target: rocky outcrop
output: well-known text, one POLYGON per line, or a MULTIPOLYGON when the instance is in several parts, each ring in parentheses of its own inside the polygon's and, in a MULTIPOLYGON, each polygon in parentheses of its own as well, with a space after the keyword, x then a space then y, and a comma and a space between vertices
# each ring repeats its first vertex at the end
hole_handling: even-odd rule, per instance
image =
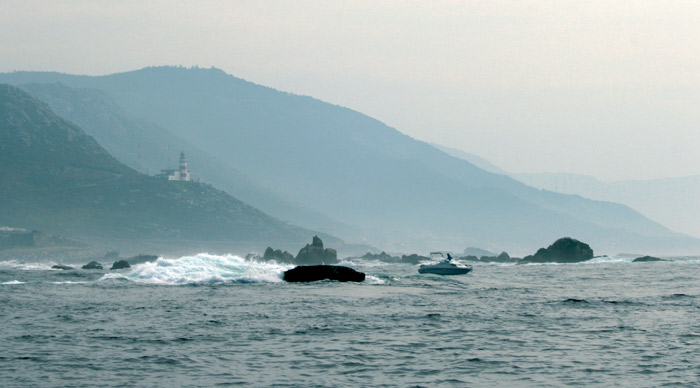
POLYGON ((375 260, 384 262, 393 263, 400 262, 401 258, 397 256, 393 256, 383 251, 379 254, 373 254, 369 252, 362 256, 361 259, 371 260, 375 260))
POLYGON ((633 260, 633 262, 650 262, 669 261, 657 257, 647 256, 642 256, 644 257, 639 257, 633 260))
POLYGON ((566 237, 557 240, 547 248, 541 248, 533 255, 523 258, 522 263, 574 263, 586 261, 593 258, 593 251, 589 245, 572 238, 566 237))
POLYGON ((417 264, 421 262, 431 260, 427 257, 416 254, 412 254, 410 255, 403 255, 401 258, 401 262, 404 263, 413 264, 417 264))
POLYGON ((102 264, 96 261, 92 261, 82 266, 81 268, 85 270, 102 270, 103 268, 102 264))
POLYGON ((476 262, 493 263, 517 263, 521 261, 519 258, 511 257, 507 252, 503 252, 497 256, 481 256, 480 258, 473 255, 464 256, 459 258, 459 260, 464 261, 476 262))
POLYGON ((283 251, 279 249, 276 250, 270 247, 267 247, 261 260, 270 261, 275 261, 279 263, 294 263, 294 256, 290 253, 286 251, 283 251))
POLYGON ((308 244, 300 250, 294 261, 295 264, 300 265, 325 265, 338 263, 337 254, 336 250, 330 248, 324 249, 323 242, 318 236, 313 236, 312 244, 308 244))
POLYGON ((128 261, 124 260, 119 260, 114 263, 110 269, 111 270, 116 270, 129 268, 131 267, 128 261))
POLYGON ((308 282, 324 280, 334 280, 344 282, 361 282, 365 280, 365 274, 348 267, 328 265, 316 265, 314 266, 299 266, 285 272, 284 273, 284 280, 288 282, 308 282))
POLYGON ((66 270, 70 270, 74 269, 73 267, 65 265, 59 264, 55 265, 54 265, 50 268, 55 269, 66 270))

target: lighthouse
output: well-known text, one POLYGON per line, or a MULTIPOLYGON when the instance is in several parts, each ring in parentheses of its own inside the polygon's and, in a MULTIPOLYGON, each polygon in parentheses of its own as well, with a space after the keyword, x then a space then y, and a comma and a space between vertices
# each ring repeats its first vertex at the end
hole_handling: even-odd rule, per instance
POLYGON ((185 181, 189 181, 190 179, 190 175, 188 169, 186 156, 184 151, 182 151, 180 155, 179 164, 179 180, 185 181))
POLYGON ((190 173, 188 169, 186 154, 183 150, 180 155, 179 164, 179 169, 169 169, 161 170, 161 173, 156 175, 155 177, 163 180, 174 181, 191 181, 190 173))

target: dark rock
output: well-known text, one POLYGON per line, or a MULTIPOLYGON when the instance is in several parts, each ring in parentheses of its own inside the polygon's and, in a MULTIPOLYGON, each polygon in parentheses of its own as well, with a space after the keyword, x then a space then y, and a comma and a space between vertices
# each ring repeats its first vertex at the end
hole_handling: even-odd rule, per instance
POLYGON ((478 262, 481 260, 476 256, 472 255, 468 255, 459 258, 460 261, 467 261, 478 262))
POLYGON ((644 257, 639 257, 633 260, 633 262, 652 262, 665 261, 669 261, 657 257, 647 256, 642 256, 644 257))
POLYGON ((58 264, 56 265, 54 265, 50 268, 54 269, 67 270, 71 270, 75 268, 66 265, 58 264))
POLYGON ((313 266, 299 266, 284 272, 284 280, 288 282, 308 282, 324 280, 326 279, 344 282, 350 281, 355 282, 361 282, 365 280, 365 274, 348 267, 327 265, 317 265, 313 266))
POLYGON ((114 263, 110 269, 111 270, 115 270, 129 268, 131 267, 129 263, 125 260, 119 260, 114 263))
POLYGON ((295 264, 300 265, 325 265, 338 263, 337 254, 336 250, 328 248, 324 249, 322 240, 315 235, 311 245, 308 244, 300 250, 294 261, 295 264))
POLYGON ((482 256, 478 261, 492 263, 511 263, 518 262, 519 260, 515 258, 511 258, 507 252, 502 252, 500 255, 496 256, 482 256))
POLYGON ((565 237, 557 240, 547 248, 541 248, 533 255, 523 258, 522 263, 574 263, 586 261, 593 258, 593 251, 589 245, 569 237, 565 237))
POLYGON ((95 269, 102 270, 103 268, 102 264, 98 262, 94 261, 92 261, 82 266, 81 268, 85 270, 91 270, 95 269))
POLYGON ((141 254, 127 259, 128 263, 132 266, 149 262, 155 262, 158 258, 159 257, 155 255, 151 255, 141 254))
POLYGON ((379 254, 373 254, 369 252, 362 256, 361 259, 371 260, 375 260, 390 263, 396 263, 401 262, 401 258, 397 256, 393 256, 383 251, 379 254))
POLYGON ((511 261, 512 259, 506 251, 502 252, 496 259, 502 262, 504 262, 511 261))
POLYGON ((423 256, 421 256, 416 254, 412 254, 410 255, 403 255, 401 258, 401 262, 406 263, 413 264, 417 264, 421 262, 430 260, 430 258, 423 256))
POLYGON ((279 249, 275 250, 269 246, 265 251, 264 255, 263 255, 262 259, 266 261, 275 261, 281 263, 294 263, 294 256, 290 253, 286 251, 283 251, 279 249))

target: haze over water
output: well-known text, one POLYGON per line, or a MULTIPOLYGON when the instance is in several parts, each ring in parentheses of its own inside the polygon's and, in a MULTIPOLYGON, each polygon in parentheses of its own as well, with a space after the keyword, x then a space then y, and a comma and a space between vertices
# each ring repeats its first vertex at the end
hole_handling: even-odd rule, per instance
POLYGON ((528 387, 589 386, 692 386, 698 384, 700 326, 696 318, 700 303, 699 260, 633 264, 623 259, 601 258, 590 263, 557 265, 477 265, 470 275, 450 277, 417 274, 414 265, 344 262, 369 274, 367 282, 356 284, 329 282, 294 284, 282 282, 279 276, 286 266, 248 262, 233 256, 199 255, 141 265, 117 274, 100 271, 49 271, 49 265, 7 261, 0 263, 0 319, 4 322, 0 340, 5 345, 0 360, 0 379, 3 387, 89 387, 99 381, 101 386, 281 386, 375 386, 379 387, 434 386, 523 386, 528 387))
POLYGON ((435 250, 468 251, 525 256, 566 235, 582 241, 541 260, 571 261, 589 245, 599 253, 631 252, 660 256, 700 254, 700 39, 700 2, 642 0, 430 2, 158 0, 145 2, 0 0, 0 259, 0 387, 562 387, 700 387, 700 255, 633 264, 629 258, 601 256, 580 264, 474 264, 473 272, 459 276, 420 275, 416 265, 341 258, 363 253, 422 254, 435 250), (294 265, 246 260, 234 255, 183 252, 252 252, 266 249, 296 265, 340 262, 368 275, 362 284, 327 281, 299 284, 283 282, 282 274, 294 265), (139 253, 169 256, 122 270, 81 270, 76 257, 123 258, 139 253), (293 257, 310 239, 317 250, 293 257), (52 264, 69 264, 77 269, 54 270, 52 264))

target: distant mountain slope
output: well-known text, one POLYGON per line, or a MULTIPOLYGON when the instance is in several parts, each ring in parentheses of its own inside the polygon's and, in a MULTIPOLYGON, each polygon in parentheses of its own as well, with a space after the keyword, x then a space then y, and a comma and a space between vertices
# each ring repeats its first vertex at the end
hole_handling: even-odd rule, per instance
POLYGON ((190 182, 168 182, 145 176, 123 165, 106 152, 96 141, 75 125, 57 116, 44 104, 19 89, 6 85, 0 85, 0 199, 0 224, 40 229, 72 237, 104 240, 126 239, 135 244, 141 241, 160 241, 166 246, 183 247, 197 241, 214 241, 260 247, 270 244, 300 246, 314 233, 279 221, 207 185, 190 182))
POLYGON ((430 145, 415 140, 373 119, 354 111, 309 98, 281 92, 238 79, 216 69, 167 68, 152 68, 100 77, 73 76, 51 73, 20 73, 0 74, 0 80, 16 83, 59 81, 74 87, 90 87, 104 90, 131 115, 149 120, 169 129, 247 175, 276 188, 288 201, 314 208, 331 217, 363 228, 366 241, 395 250, 444 248, 461 249, 466 246, 477 246, 529 253, 561 236, 570 235, 588 242, 599 251, 617 252, 622 250, 683 251, 700 249, 698 240, 674 233, 625 206, 538 190, 503 175, 489 173, 463 160, 450 156, 430 145))
POLYGON ((685 177, 669 178, 649 180, 636 180, 605 182, 589 176, 574 174, 539 173, 541 174, 512 174, 515 178, 531 186, 547 190, 565 193, 575 193, 588 198, 624 203, 674 230, 680 231, 696 237, 700 237, 700 175, 685 177))
POLYGON ((508 175, 508 173, 497 166, 493 164, 487 160, 479 156, 463 151, 453 148, 433 143, 430 144, 451 156, 462 159, 469 162, 474 165, 484 170, 495 174, 508 175))
POLYGON ((647 180, 633 180, 605 182, 586 175, 566 173, 509 173, 480 157, 460 150, 434 144, 437 148, 451 155, 468 161, 488 171, 506 175, 533 187, 557 193, 576 195, 595 200, 615 202, 629 206, 672 230, 700 238, 700 180, 700 176, 681 177, 647 180))
POLYGON ((334 229, 346 235, 352 235, 353 231, 348 226, 322 215, 313 209, 290 203, 279 196, 273 187, 268 187, 244 174, 168 130, 145 120, 138 120, 128 115, 103 91, 96 89, 72 88, 60 83, 41 84, 33 83, 19 86, 38 99, 48 104, 55 113, 77 124, 91 136, 112 155, 127 166, 152 175, 162 169, 175 167, 181 150, 186 151, 193 177, 222 189, 239 199, 274 216, 317 230, 325 230, 334 229))

